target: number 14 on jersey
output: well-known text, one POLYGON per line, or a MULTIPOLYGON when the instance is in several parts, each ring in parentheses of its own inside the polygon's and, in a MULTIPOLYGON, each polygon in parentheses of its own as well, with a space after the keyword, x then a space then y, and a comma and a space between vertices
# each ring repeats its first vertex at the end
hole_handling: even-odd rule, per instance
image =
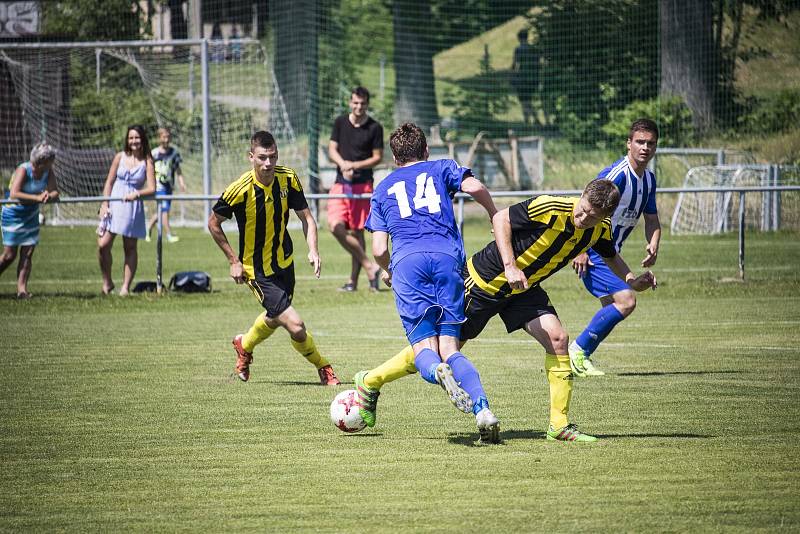
MULTIPOLYGON (((415 210, 428 209, 429 213, 438 213, 442 210, 440 205, 441 201, 440 197, 436 190, 432 177, 424 173, 420 173, 416 178, 416 190, 413 199, 415 210)), ((406 183, 400 180, 387 190, 387 193, 396 197, 401 218, 405 218, 410 217, 413 213, 406 190, 406 183)))

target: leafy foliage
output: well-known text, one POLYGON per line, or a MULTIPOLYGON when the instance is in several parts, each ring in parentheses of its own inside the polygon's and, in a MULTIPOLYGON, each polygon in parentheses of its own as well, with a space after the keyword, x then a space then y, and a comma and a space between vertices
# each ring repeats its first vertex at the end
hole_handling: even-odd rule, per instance
POLYGON ((544 5, 542 14, 529 20, 531 25, 539 36, 536 46, 545 61, 542 71, 542 99, 546 112, 554 118, 556 126, 571 141, 587 145, 602 135, 601 126, 607 122, 611 110, 622 108, 635 100, 655 98, 658 91, 658 64, 657 3, 643 0, 580 0, 572 2, 557 2, 544 5))
POLYGON ((498 78, 497 73, 492 69, 487 45, 480 60, 480 76, 464 81, 462 91, 449 91, 443 104, 454 107, 454 115, 458 122, 459 130, 468 131, 473 135, 481 130, 487 131, 493 134, 504 133, 505 125, 496 120, 497 116, 506 112, 510 104, 509 91, 497 91, 492 81, 498 78))
POLYGON ((768 134, 784 132, 800 124, 800 91, 787 89, 773 94, 760 97, 752 97, 746 100, 744 104, 746 111, 739 119, 740 129, 749 134, 768 134))
POLYGON ((639 118, 655 118, 659 127, 659 145, 673 147, 690 145, 694 139, 694 133, 691 110, 680 97, 674 96, 672 97, 660 97, 644 101, 636 100, 621 110, 611 110, 608 122, 602 127, 602 131, 611 139, 624 139, 628 136, 631 124, 639 118))
POLYGON ((83 40, 128 40, 146 38, 149 30, 144 23, 145 15, 139 3, 128 0, 64 0, 66 1, 42 2, 43 31, 46 35, 83 40))
MULTIPOLYGON (((323 20, 324 26, 318 35, 319 41, 319 83, 320 115, 323 125, 329 125, 337 115, 347 111, 347 106, 352 88, 362 84, 362 71, 365 65, 374 65, 379 63, 382 55, 385 59, 391 58, 393 49, 391 16, 386 5, 381 0, 368 0, 363 2, 359 0, 322 0, 323 20), (370 39, 364 39, 365 33, 357 28, 369 28, 370 39)), ((373 116, 376 111, 381 111, 381 116, 391 117, 392 111, 378 110, 373 107, 373 116)), ((367 87, 373 94, 376 88, 367 87)))

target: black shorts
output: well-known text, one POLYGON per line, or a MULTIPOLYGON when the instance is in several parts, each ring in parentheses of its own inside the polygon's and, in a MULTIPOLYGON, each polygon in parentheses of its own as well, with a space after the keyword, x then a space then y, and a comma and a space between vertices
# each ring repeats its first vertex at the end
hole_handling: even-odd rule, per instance
POLYGON ((547 314, 557 315, 556 311, 550 302, 549 297, 544 289, 538 285, 523 292, 500 299, 495 299, 479 290, 474 288, 465 297, 465 310, 466 322, 462 324, 460 337, 461 341, 466 341, 477 337, 492 317, 499 314, 509 333, 524 327, 529 321, 547 314))
POLYGON ((266 311, 267 318, 275 318, 291 306, 295 281, 293 264, 288 269, 276 274, 265 277, 258 277, 246 281, 254 295, 259 301, 266 311))

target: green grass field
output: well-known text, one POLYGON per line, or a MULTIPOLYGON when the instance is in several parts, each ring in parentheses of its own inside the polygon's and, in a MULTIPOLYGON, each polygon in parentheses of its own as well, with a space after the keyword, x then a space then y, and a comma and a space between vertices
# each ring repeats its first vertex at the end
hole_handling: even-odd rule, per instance
MULTIPOLYGON (((307 265, 299 263, 295 305, 346 384, 335 389, 318 386, 315 371, 291 349, 284 331, 257 348, 250 383, 230 381, 234 358, 229 339, 252 323, 260 308, 249 292, 227 280, 227 265, 209 236, 198 230, 180 229, 181 243, 165 246, 165 274, 188 269, 208 270, 215 283, 210 295, 101 297, 92 228, 45 228, 34 261, 30 301, 14 300, 13 268, 0 279, 3 366, 0 408, 0 531, 314 531, 318 532, 483 531, 763 531, 800 529, 797 492, 800 374, 796 351, 800 321, 800 248, 797 234, 747 234, 747 282, 720 281, 737 275, 736 237, 665 237, 656 271, 661 287, 640 297, 639 308, 600 348, 595 361, 609 376, 577 381, 571 414, 584 430, 603 438, 596 444, 578 445, 544 441, 549 403, 541 349, 525 334, 506 335, 498 320, 464 350, 476 363, 502 426, 502 445, 480 447, 473 419, 453 410, 441 390, 413 376, 384 387, 375 428, 355 435, 341 434, 328 420, 328 403, 362 369, 373 367, 405 345, 390 291, 369 295, 364 279, 358 294, 338 294, 349 263, 327 232, 322 232, 323 278, 314 280, 307 265)), ((597 306, 570 272, 561 272, 545 284, 570 333, 577 334, 597 306)), ((468 251, 474 251, 491 238, 485 228, 473 222, 466 230, 468 251)), ((142 243, 138 280, 153 279, 153 246, 142 243)), ((631 265, 642 259, 638 232, 626 246, 631 265)), ((119 242, 114 252, 117 286, 120 282, 122 251, 119 242)), ((298 259, 305 258, 305 244, 297 237, 298 259)))

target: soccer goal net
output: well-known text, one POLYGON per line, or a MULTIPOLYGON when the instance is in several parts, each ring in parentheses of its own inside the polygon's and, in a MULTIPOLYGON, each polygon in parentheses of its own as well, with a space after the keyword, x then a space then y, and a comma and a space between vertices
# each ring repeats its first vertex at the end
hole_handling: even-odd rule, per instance
MULTIPOLYGON (((680 193, 674 210, 670 228, 673 234, 714 234, 736 229, 740 198, 738 194, 730 192, 689 192, 680 193)), ((724 165, 722 166, 702 166, 689 169, 684 180, 683 187, 687 188, 753 186, 769 185, 769 165, 724 165)), ((765 197, 760 193, 748 193, 745 197, 745 223, 747 227, 760 228, 763 224, 762 211, 764 207, 765 197)))
MULTIPOLYGON (((152 148, 158 147, 158 127, 168 127, 172 134, 172 145, 179 150, 188 194, 220 194, 224 187, 247 170, 249 138, 256 129, 271 130, 280 147, 281 164, 305 169, 307 155, 300 149, 275 78, 271 60, 258 40, 245 39, 233 41, 208 41, 205 55, 202 41, 12 45, 0 46, 0 106, 5 116, 0 123, 0 168, 6 182, 17 164, 27 159, 30 148, 39 141, 47 141, 59 150, 54 168, 63 196, 100 196, 114 154, 122 150, 128 125, 144 124, 152 148), (204 161, 203 134, 207 133, 211 150, 204 161)), ((62 204, 52 206, 47 219, 54 224, 96 223, 97 204, 62 204)), ((176 225, 195 226, 204 224, 205 201, 174 202, 171 221, 176 225)), ((151 213, 156 203, 148 202, 151 213)))

